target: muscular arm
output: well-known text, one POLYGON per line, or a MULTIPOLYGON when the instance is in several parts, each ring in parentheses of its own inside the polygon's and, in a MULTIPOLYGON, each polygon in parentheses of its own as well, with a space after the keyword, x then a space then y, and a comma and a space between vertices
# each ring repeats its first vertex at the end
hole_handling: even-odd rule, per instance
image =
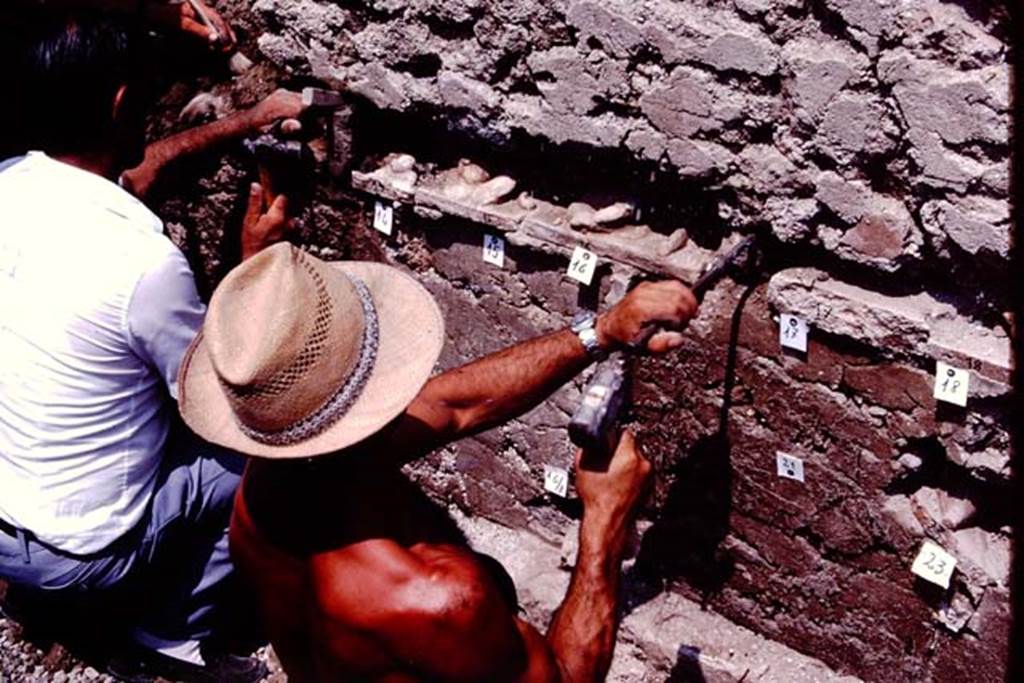
MULTIPOLYGON (((429 381, 402 418, 381 434, 378 451, 400 460, 411 460, 439 446, 507 421, 531 409, 592 362, 579 339, 569 330, 562 330, 519 344, 438 376, 429 381)), ((651 352, 666 352, 682 343, 680 331, 697 311, 697 303, 691 292, 678 281, 664 281, 655 283, 643 283, 629 293, 623 301, 598 318, 596 330, 602 348, 613 349, 644 341, 651 352), (663 330, 652 335, 656 328, 663 330)))
POLYGON ((125 172, 123 178, 126 188, 140 198, 144 198, 166 167, 179 158, 206 150, 220 144, 252 134, 260 128, 277 120, 296 117, 301 114, 303 108, 300 95, 283 90, 280 90, 250 109, 233 114, 217 121, 182 132, 151 144, 146 149, 142 164, 125 172))
POLYGON ((571 330, 562 330, 516 345, 440 375, 430 381, 408 410, 408 415, 432 425, 437 441, 446 442, 487 429, 528 411, 585 368, 591 361, 579 339, 571 330))
POLYGON ((580 545, 575 568, 567 594, 549 627, 548 640, 558 662, 564 681, 580 682, 603 681, 611 664, 617 629, 617 598, 621 574, 620 567, 629 530, 625 518, 616 520, 589 514, 585 511, 580 533, 580 545))
POLYGON ((623 555, 636 510, 645 495, 653 467, 638 449, 632 433, 626 430, 622 435, 611 459, 605 463, 591 463, 585 454, 577 451, 575 464, 576 484, 584 509, 579 538, 579 550, 569 589, 549 628, 548 639, 557 659, 563 680, 578 683, 604 681, 611 663, 618 623, 617 601, 623 555))

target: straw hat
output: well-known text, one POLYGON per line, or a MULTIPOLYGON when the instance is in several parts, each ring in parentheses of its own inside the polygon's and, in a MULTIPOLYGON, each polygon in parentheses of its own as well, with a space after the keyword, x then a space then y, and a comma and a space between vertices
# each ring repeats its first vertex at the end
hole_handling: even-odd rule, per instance
POLYGON ((432 296, 410 276, 382 264, 363 262, 326 263, 288 244, 278 244, 251 258, 231 272, 214 293, 203 328, 185 356, 179 375, 179 407, 187 426, 207 440, 250 455, 272 458, 299 458, 340 450, 372 435, 404 411, 428 380, 443 344, 443 319, 432 296))

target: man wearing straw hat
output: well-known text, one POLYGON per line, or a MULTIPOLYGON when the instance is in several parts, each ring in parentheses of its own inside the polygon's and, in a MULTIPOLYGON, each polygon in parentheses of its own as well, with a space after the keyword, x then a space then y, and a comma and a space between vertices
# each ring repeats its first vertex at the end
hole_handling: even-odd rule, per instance
POLYGON ((412 277, 383 264, 357 262, 325 263, 292 246, 276 244, 234 270, 214 294, 204 326, 183 362, 179 379, 181 412, 186 423, 204 439, 252 456, 236 502, 231 534, 232 554, 256 591, 264 624, 292 681, 368 680, 373 681, 590 681, 604 678, 614 645, 616 588, 627 527, 651 470, 627 432, 605 471, 577 466, 577 484, 585 509, 574 579, 546 639, 516 616, 515 588, 496 562, 473 553, 451 525, 401 473, 398 467, 444 444, 499 424, 534 407, 604 352, 641 345, 660 353, 680 345, 681 331, 698 307, 689 289, 673 281, 642 284, 593 323, 539 337, 430 379, 444 340, 443 321, 433 298, 412 277))

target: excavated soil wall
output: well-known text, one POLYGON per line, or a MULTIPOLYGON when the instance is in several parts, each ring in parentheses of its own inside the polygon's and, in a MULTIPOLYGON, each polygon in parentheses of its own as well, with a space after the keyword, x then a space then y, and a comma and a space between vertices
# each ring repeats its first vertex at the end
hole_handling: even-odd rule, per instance
MULTIPOLYGON (((381 259, 413 270, 439 299, 449 324, 444 368, 566 324, 575 311, 616 297, 633 277, 695 277, 704 263, 742 234, 764 233, 761 268, 711 291, 680 352, 635 362, 634 419, 659 476, 645 517, 626 612, 682 594, 756 632, 868 681, 1001 681, 1008 647, 1010 342, 1009 337, 1009 81, 1007 19, 992 3, 968 0, 553 0, 258 0, 221 3, 243 31, 245 50, 258 64, 243 76, 177 84, 164 99, 165 112, 175 112, 203 86, 212 89, 205 111, 230 110, 277 86, 321 84, 350 92, 353 116, 333 159, 338 176, 321 169, 319 189, 302 215, 301 242, 320 255, 381 259), (948 590, 916 576, 910 567, 929 538, 956 559, 948 590), (934 398, 938 362, 966 372, 966 407, 934 398), (565 275, 576 246, 587 246, 599 258, 593 286, 583 286, 565 275), (797 315, 810 329, 806 353, 780 347, 781 315, 797 315), (375 202, 396 206, 391 237, 371 229, 375 202), (504 266, 483 262, 484 234, 505 239, 504 266), (803 481, 779 476, 778 452, 803 460, 803 481)), ((560 545, 571 533, 576 504, 544 492, 544 466, 569 466, 566 424, 580 397, 576 384, 520 420, 435 454, 411 472, 444 502, 560 545)), ((192 162, 163 192, 162 213, 210 288, 228 263, 239 188, 252 177, 252 162, 232 151, 225 160, 192 162)), ((164 116, 153 131, 181 125, 164 116)))

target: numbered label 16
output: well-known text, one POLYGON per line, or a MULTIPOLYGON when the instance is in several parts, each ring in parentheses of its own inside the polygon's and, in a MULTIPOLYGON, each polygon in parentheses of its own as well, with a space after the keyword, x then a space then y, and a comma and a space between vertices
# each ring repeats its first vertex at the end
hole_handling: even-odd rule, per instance
POLYGON ((593 279, 597 263, 597 258, 595 254, 582 247, 576 247, 568 268, 567 275, 571 278, 585 285, 590 285, 593 279))

